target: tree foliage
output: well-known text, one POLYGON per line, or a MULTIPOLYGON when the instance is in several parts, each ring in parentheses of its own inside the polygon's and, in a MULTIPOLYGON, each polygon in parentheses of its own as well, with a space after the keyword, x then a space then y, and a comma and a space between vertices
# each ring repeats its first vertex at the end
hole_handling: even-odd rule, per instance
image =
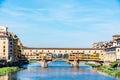
POLYGON ((116 68, 118 64, 118 63, 119 62, 115 61, 111 63, 110 66, 112 68, 116 68))

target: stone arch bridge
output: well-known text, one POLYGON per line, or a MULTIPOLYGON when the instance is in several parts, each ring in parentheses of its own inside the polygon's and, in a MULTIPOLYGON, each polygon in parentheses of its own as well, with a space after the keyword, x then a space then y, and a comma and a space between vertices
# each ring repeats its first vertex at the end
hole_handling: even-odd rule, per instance
POLYGON ((61 58, 55 58, 57 59, 48 60, 44 60, 36 61, 40 63, 42 68, 47 68, 49 63, 59 60, 67 61, 66 62, 66 64, 72 64, 73 67, 79 67, 79 64, 89 62, 87 63, 92 63, 97 65, 101 65, 102 62, 97 60, 86 60, 88 59, 84 60, 72 60, 61 58))
POLYGON ((51 61, 55 61, 61 59, 59 60, 64 60, 68 63, 72 64, 74 67, 78 67, 79 63, 85 62, 89 62, 98 64, 102 64, 100 63, 104 60, 103 59, 104 50, 102 49, 86 48, 32 48, 24 47, 23 52, 23 53, 28 59, 29 60, 34 60, 38 61, 41 65, 43 67, 47 67, 47 64, 51 62, 51 61))

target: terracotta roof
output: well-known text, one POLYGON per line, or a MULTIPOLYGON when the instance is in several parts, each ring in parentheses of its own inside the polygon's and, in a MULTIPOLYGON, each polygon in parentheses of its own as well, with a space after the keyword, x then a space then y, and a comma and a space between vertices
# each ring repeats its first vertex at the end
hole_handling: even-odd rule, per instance
POLYGON ((0 38, 6 38, 8 36, 0 36, 0 38))
POLYGON ((120 46, 114 46, 116 47, 111 47, 107 49, 116 48, 120 48, 120 46))
POLYGON ((23 49, 44 49, 57 50, 103 50, 105 49, 99 48, 35 48, 27 47, 23 47, 23 49))
POLYGON ((118 35, 113 35, 113 37, 120 37, 120 34, 116 34, 118 35))

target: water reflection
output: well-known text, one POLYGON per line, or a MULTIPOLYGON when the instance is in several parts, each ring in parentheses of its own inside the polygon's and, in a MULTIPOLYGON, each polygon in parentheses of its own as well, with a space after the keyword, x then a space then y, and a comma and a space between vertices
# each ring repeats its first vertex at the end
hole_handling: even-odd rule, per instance
POLYGON ((49 64, 48 65, 49 68, 40 68, 40 64, 38 63, 32 63, 28 65, 23 66, 28 68, 27 69, 16 72, 8 75, 2 76, 1 75, 0 80, 120 80, 113 77, 106 75, 101 74, 96 71, 93 72, 92 70, 93 70, 91 67, 84 64, 80 64, 80 68, 71 68, 72 65, 71 64, 67 64, 63 61, 56 61, 58 62, 53 62, 49 64), (64 67, 65 65, 65 69, 64 67))
POLYGON ((48 64, 48 68, 58 68, 56 67, 61 68, 72 68, 72 64, 67 64, 66 61, 60 60, 55 61, 51 62, 48 64))
POLYGON ((88 70, 80 68, 45 68, 47 69, 43 68, 28 68, 30 69, 23 70, 18 72, 11 75, 11 79, 8 80, 118 80, 112 77, 100 74, 96 72, 92 72, 91 70, 88 70))
POLYGON ((7 74, 3 76, 0 76, 0 80, 8 80, 9 79, 9 75, 7 74))
POLYGON ((21 66, 24 68, 40 68, 41 66, 41 64, 37 62, 33 63, 32 63, 25 65, 21 66))

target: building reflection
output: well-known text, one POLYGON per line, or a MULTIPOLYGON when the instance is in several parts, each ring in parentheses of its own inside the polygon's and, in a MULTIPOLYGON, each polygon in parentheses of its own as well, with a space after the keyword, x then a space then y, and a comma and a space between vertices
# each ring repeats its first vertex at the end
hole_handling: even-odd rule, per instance
POLYGON ((6 75, 0 76, 0 80, 9 80, 9 75, 7 73, 6 75))

